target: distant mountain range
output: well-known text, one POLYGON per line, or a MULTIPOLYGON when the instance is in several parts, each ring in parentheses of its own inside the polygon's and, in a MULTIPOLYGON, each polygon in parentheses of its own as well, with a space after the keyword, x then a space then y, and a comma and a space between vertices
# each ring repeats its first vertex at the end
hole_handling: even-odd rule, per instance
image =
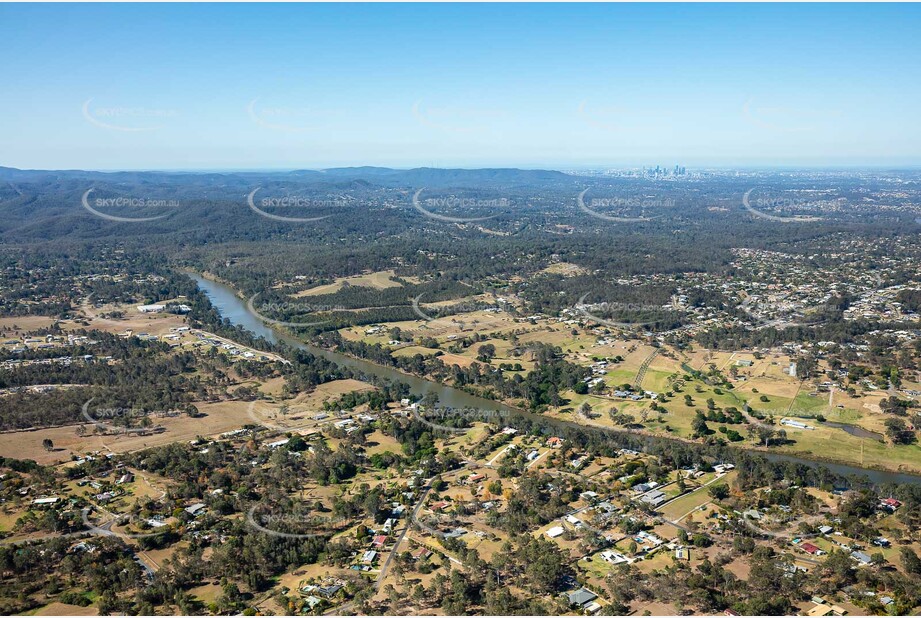
POLYGON ((105 172, 81 170, 22 170, 14 168, 0 167, 0 180, 8 182, 40 182, 74 180, 85 180, 112 183, 158 183, 191 185, 210 184, 233 184, 235 180, 250 183, 257 179, 277 181, 288 179, 304 182, 334 182, 354 180, 364 180, 380 186, 435 187, 474 185, 483 186, 537 184, 571 182, 574 177, 555 170, 527 170, 512 168, 459 169, 422 168, 403 169, 364 166, 359 167, 332 168, 324 170, 298 170, 287 172, 182 172, 136 171, 105 172))

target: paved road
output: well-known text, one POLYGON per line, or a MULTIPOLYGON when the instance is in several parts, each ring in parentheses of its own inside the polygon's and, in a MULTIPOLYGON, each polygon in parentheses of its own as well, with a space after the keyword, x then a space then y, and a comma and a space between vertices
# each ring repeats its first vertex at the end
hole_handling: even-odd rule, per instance
MULTIPOLYGON (((436 477, 432 477, 426 481, 426 486, 413 509, 406 525, 400 533, 379 572, 375 580, 373 587, 375 594, 379 589, 392 562, 399 552, 399 548, 403 541, 411 525, 416 522, 417 517, 431 489, 430 483, 436 477)), ((354 600, 339 606, 331 609, 324 613, 324 615, 354 615, 354 600)))
POLYGON ((375 583, 375 591, 378 590, 394 557, 398 554, 398 550, 406 535, 412 523, 416 522, 418 514, 423 506, 432 486, 428 485, 434 477, 428 480, 427 484, 412 512, 409 520, 398 537, 393 547, 383 565, 375 583))

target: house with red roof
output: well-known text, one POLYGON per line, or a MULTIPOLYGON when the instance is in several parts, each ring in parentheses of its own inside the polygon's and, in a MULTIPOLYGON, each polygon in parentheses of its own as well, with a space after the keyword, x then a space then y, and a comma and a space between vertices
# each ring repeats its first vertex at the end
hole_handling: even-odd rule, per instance
POLYGON ((807 542, 803 542, 800 546, 802 550, 812 555, 816 555, 817 556, 826 554, 825 552, 815 545, 807 542))
POLYGON ((885 499, 881 500, 881 504, 883 507, 894 511, 899 508, 903 504, 898 500, 890 497, 885 499))

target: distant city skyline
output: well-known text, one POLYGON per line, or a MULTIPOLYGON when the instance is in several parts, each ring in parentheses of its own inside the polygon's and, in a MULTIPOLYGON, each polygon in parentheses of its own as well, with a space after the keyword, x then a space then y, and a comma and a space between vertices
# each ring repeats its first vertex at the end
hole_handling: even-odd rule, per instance
POLYGON ((392 167, 511 167, 577 170, 681 165, 688 168, 909 168, 921 165, 921 125, 917 101, 921 100, 921 7, 914 5, 745 4, 679 5, 662 4, 216 5, 30 5, 0 4, 0 19, 9 26, 0 44, 0 78, 7 87, 0 103, 0 166, 28 169, 157 170, 287 170, 369 165, 392 167))

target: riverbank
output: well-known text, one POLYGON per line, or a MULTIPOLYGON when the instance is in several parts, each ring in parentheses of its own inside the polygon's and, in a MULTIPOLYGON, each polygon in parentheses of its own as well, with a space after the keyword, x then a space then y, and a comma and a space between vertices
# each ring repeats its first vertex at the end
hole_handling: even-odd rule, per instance
MULTIPOLYGON (((452 387, 404 373, 392 367, 381 365, 308 344, 268 326, 246 306, 245 300, 230 286, 194 273, 187 273, 197 282, 223 317, 274 343, 283 342, 323 357, 339 364, 382 379, 406 382, 414 394, 422 396, 431 393, 438 395, 439 405, 458 409, 474 408, 536 417, 545 422, 556 422, 566 425, 690 444, 700 444, 693 441, 671 436, 664 436, 650 432, 619 429, 606 426, 584 424, 544 415, 539 415, 499 402, 478 397, 452 387)), ((821 456, 800 457, 796 455, 763 450, 756 447, 732 447, 742 451, 751 451, 777 461, 787 461, 812 466, 823 465, 838 474, 867 476, 872 481, 880 484, 889 482, 921 484, 921 475, 890 468, 863 467, 821 456)))

